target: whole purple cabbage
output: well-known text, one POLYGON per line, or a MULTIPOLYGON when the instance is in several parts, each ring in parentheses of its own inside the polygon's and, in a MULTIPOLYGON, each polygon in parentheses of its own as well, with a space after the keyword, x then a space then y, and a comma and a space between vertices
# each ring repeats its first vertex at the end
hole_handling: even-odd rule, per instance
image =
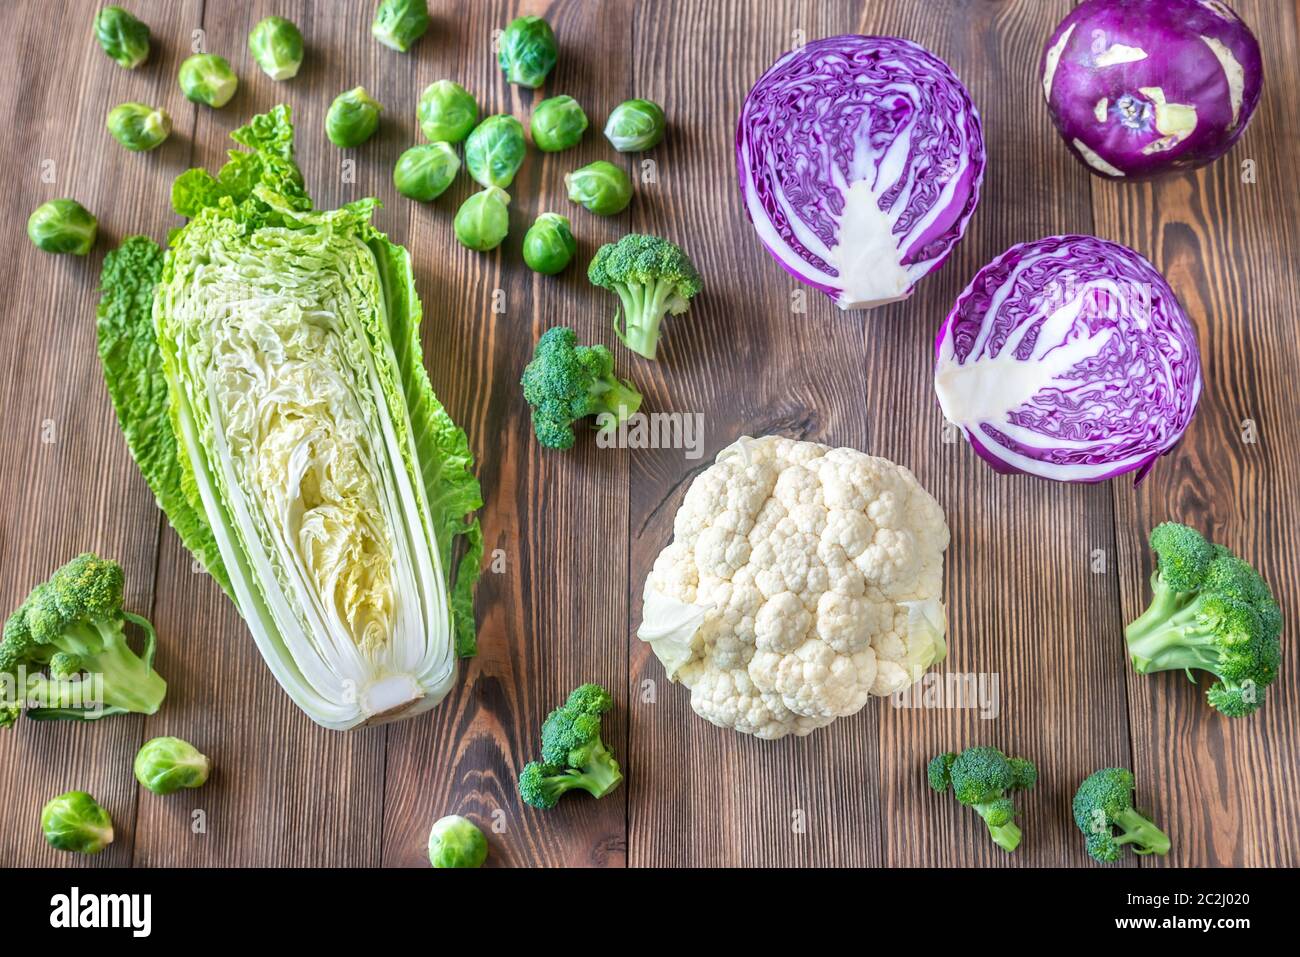
POLYGON ((1076 7, 1059 25, 1045 46, 1039 71, 1052 119, 1072 151, 1093 173, 1103 177, 1136 179, 1207 165, 1226 153, 1242 134, 1258 102, 1263 80, 1261 56, 1256 38, 1236 13, 1221 0, 1088 0, 1076 7))
POLYGON ((907 298, 919 279, 940 265, 963 233, 978 201, 986 157, 980 121, 967 90, 944 62, 915 43, 900 38, 845 35, 815 41, 778 59, 749 91, 740 116, 736 140, 738 175, 746 210, 762 242, 781 265, 796 278, 825 292, 843 309, 868 308, 907 298))
POLYGON ((1135 483, 1180 440, 1194 412, 1202 390, 1200 358, 1193 328, 1166 281, 1145 258, 1127 247, 1087 236, 1057 236, 1014 246, 978 272, 951 310, 936 339, 935 388, 945 417, 963 430, 972 447, 999 472, 1030 474, 1059 481, 1096 482, 1136 470, 1135 483))

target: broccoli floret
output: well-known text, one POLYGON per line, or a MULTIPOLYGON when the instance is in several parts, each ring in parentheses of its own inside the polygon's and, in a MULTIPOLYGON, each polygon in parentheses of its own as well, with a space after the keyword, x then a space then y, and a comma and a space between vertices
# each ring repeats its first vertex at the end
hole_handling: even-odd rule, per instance
POLYGON ((122 610, 123 572, 118 564, 86 552, 55 571, 48 581, 36 587, 6 622, 0 644, 0 674, 11 674, 19 700, 0 704, 0 728, 14 723, 24 701, 41 701, 42 707, 28 709, 29 718, 90 720, 129 712, 154 714, 165 696, 166 683, 152 668, 157 638, 150 621, 122 610), (128 620, 144 630, 144 654, 137 656, 128 645, 124 627, 128 620), (26 681, 18 683, 19 668, 25 671, 26 681))
POLYGON ((1134 776, 1129 770, 1122 768, 1105 768, 1092 773, 1080 786, 1073 800, 1073 814, 1077 826, 1087 839, 1087 852, 1097 861, 1112 862, 1120 859, 1123 845, 1131 845, 1136 854, 1167 854, 1170 848, 1170 838, 1133 806, 1134 776), (1117 837, 1113 828, 1121 829, 1117 837))
POLYGON ((574 444, 573 422, 592 415, 604 416, 602 424, 605 429, 613 429, 640 407, 642 396, 630 383, 615 377, 613 373, 614 361, 612 353, 602 345, 578 346, 574 330, 564 327, 555 327, 544 333, 538 341, 533 359, 525 369, 521 382, 525 399, 532 408, 532 420, 537 439, 546 448, 566 450, 574 444))
POLYGON ((989 747, 971 747, 958 754, 950 752, 938 755, 929 762, 927 775, 930 787, 937 792, 947 791, 950 786, 959 802, 975 809, 984 820, 994 843, 1009 852, 1017 849, 1023 833, 1013 820, 1016 810, 1008 792, 1032 787, 1037 781, 1037 769, 1033 763, 1024 758, 1009 758, 999 750, 989 747))
POLYGON ((651 360, 655 359, 661 321, 666 314, 681 315, 689 309, 689 300, 699 293, 702 285, 700 276, 688 257, 678 246, 659 237, 630 233, 617 242, 600 247, 589 267, 588 277, 593 284, 617 293, 622 305, 622 327, 616 313, 614 328, 621 341, 631 350, 651 360))
POLYGON ((1233 555, 1227 548, 1208 542, 1198 531, 1177 523, 1163 523, 1153 530, 1149 540, 1159 562, 1152 578, 1153 599, 1147 610, 1127 627, 1125 635, 1133 668, 1140 674, 1183 669, 1193 679, 1192 670, 1208 671, 1219 679, 1206 691, 1209 705, 1224 714, 1235 717, 1250 714, 1262 706, 1266 687, 1275 679, 1280 662, 1282 618, 1279 607, 1267 584, 1249 564, 1233 555))
POLYGON ((574 690, 564 705, 550 713, 542 727, 542 762, 531 762, 524 768, 519 781, 519 792, 526 803, 542 809, 553 807, 565 792, 574 788, 584 790, 599 799, 617 788, 622 780, 621 768, 601 739, 601 716, 613 706, 612 696, 602 686, 588 683, 574 690))

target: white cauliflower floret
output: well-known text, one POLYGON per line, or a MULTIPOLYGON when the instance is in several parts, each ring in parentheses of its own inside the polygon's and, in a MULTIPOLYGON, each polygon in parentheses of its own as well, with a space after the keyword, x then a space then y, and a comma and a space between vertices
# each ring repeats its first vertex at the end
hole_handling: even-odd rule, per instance
POLYGON ((659 556, 645 584, 644 619, 637 635, 651 644, 671 678, 690 687, 693 710, 714 724, 768 739, 805 734, 861 709, 872 696, 887 696, 908 686, 945 655, 942 592, 943 555, 949 537, 942 509, 907 469, 851 449, 770 437, 737 441, 691 484, 674 522, 674 540, 659 556))

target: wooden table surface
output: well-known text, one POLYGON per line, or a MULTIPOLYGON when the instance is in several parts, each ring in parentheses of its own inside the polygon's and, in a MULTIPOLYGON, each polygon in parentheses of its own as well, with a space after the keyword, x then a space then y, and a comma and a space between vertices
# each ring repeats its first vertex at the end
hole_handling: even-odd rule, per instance
POLYGON ((62 561, 87 548, 120 560, 127 572, 127 605, 155 621, 169 696, 159 714, 83 724, 22 722, 0 737, 0 864, 421 866, 431 821, 457 811, 484 824, 494 865, 1089 865, 1068 810, 1077 781, 1100 765, 1129 764, 1174 851, 1141 865, 1300 865, 1299 671, 1288 659, 1263 711, 1246 720, 1220 718, 1181 675, 1133 676, 1121 629, 1148 601, 1146 531, 1165 518, 1191 522, 1256 562, 1294 622, 1300 575, 1300 112, 1298 4, 1290 0, 1236 0, 1264 47, 1266 90, 1248 132, 1228 157, 1208 169, 1141 186, 1099 182, 1069 156, 1048 119, 1036 74, 1041 45, 1071 0, 609 0, 434 2, 432 30, 405 56, 370 38, 371 3, 128 0, 153 31, 153 54, 139 71, 120 70, 98 50, 90 27, 96 3, 25 0, 0 6, 0 81, 11 118, 0 126, 5 291, 0 320, 0 597, 6 611, 62 561), (405 723, 336 734, 313 725, 276 686, 233 607, 184 552, 131 461, 106 396, 93 339, 97 278, 105 251, 133 232, 166 237, 171 178, 192 165, 219 166, 233 128, 282 100, 294 108, 299 159, 318 207, 379 196, 378 226, 411 250, 425 307, 424 347, 435 390, 470 436, 484 490, 488 569, 477 592, 481 650, 438 710, 405 723), (636 637, 642 585, 691 478, 739 435, 776 432, 856 448, 908 465, 944 505, 952 531, 946 578, 951 653, 942 670, 997 674, 1000 711, 901 709, 883 700, 810 736, 767 743, 708 725, 636 637), (804 315, 791 311, 795 285, 764 252, 743 215, 732 161, 735 117, 750 83, 798 39, 856 32, 908 36, 950 62, 979 104, 989 151, 983 199, 956 254, 905 303, 846 315, 812 292, 804 315), (1012 243, 1074 231, 1130 244, 1166 274, 1200 334, 1207 391, 1184 442, 1145 482, 1076 486, 996 475, 945 428, 932 389, 932 340, 939 323, 974 271, 1012 243), (393 161, 419 137, 414 107, 423 86, 445 76, 465 84, 488 112, 526 116, 540 95, 574 94, 593 120, 582 146, 564 154, 530 152, 512 190, 511 235, 498 251, 478 255, 455 244, 451 222, 469 178, 428 206, 402 199, 390 184, 393 161), (704 414, 704 458, 688 459, 682 450, 602 450, 585 434, 570 453, 548 453, 534 442, 517 381, 539 333, 557 323, 610 346, 653 410, 704 414), (706 290, 685 318, 670 321, 657 365, 615 346, 611 297, 587 284, 583 267, 597 246, 635 229, 682 242, 705 276, 706 290), (536 752, 539 721, 574 685, 602 681, 619 700, 605 735, 626 769, 626 785, 602 801, 572 796, 547 813, 520 805, 515 774, 536 752), (1022 801, 1023 846, 1012 856, 992 846, 975 814, 927 791, 922 767, 933 752, 986 742, 1037 760, 1043 779, 1022 801), (661 102, 671 122, 655 172, 623 215, 597 219, 566 201, 562 174, 597 158, 620 160, 599 134, 609 110, 632 95, 661 102), (54 793, 88 789, 112 812, 119 839, 89 862, 50 850, 39 835, 38 810, 54 793), (507 86, 492 58, 492 31, 522 12, 546 15, 561 39, 561 61, 542 92, 507 86), (129 768, 138 745, 154 735, 181 735, 211 756, 217 769, 204 789, 162 798, 138 788, 129 768), (90 257, 47 256, 30 245, 22 227, 37 204, 67 194, 99 216, 100 238, 90 257), (525 225, 546 208, 572 217, 581 265, 556 279, 530 274, 519 255, 525 225), (308 42, 298 78, 275 84, 254 66, 245 43, 252 24, 272 12, 296 21, 308 42), (221 111, 187 103, 174 78, 197 33, 240 74, 238 95, 221 111), (334 94, 362 83, 385 107, 379 135, 360 149, 340 152, 323 137, 323 115, 334 94), (130 155, 105 133, 106 110, 127 99, 159 104, 172 114, 176 132, 157 152, 130 155))

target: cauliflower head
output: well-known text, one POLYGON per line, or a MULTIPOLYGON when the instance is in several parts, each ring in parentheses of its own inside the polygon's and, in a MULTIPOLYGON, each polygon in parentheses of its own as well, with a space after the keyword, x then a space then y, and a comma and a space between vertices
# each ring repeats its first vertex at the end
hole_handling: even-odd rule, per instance
POLYGON ((714 724, 766 739, 805 734, 858 711, 874 696, 887 696, 908 687, 946 654, 942 578, 949 533, 941 507, 908 469, 852 449, 769 436, 741 439, 717 455, 716 462, 693 481, 675 518, 673 541, 660 553, 645 583, 643 617, 637 636, 649 643, 671 679, 690 688, 692 709, 714 724))

